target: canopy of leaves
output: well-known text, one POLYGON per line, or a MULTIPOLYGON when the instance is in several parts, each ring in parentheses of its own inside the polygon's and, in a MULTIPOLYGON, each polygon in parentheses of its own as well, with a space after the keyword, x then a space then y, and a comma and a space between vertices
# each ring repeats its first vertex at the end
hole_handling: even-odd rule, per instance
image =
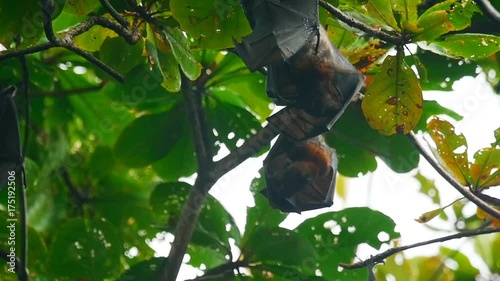
MULTIPOLYGON (((176 0, 110 1, 111 9, 98 0, 54 0, 51 9, 41 1, 0 1, 0 86, 16 85, 20 92, 15 98, 19 113, 23 137, 27 137, 27 151, 24 162, 27 178, 28 265, 31 280, 156 280, 167 259, 156 257, 151 240, 168 243, 167 238, 181 221, 182 206, 193 187, 187 183, 198 171, 193 132, 184 94, 190 90, 198 95, 208 125, 206 141, 214 155, 226 149, 233 151, 264 127, 274 107, 266 95, 265 74, 251 72, 233 51, 234 41, 252 32, 238 0, 176 0), (27 85, 22 85, 25 72, 16 52, 24 52, 29 76, 27 85), (52 29, 59 42, 56 47, 46 32, 52 29), (44 12, 50 13, 49 22, 43 27, 44 12), (29 87, 29 101, 20 93, 29 87), (26 117, 25 103, 29 103, 29 121, 26 117)), ((422 1, 384 0, 330 1, 344 13, 368 26, 402 38, 418 46, 414 54, 405 54, 404 49, 336 19, 322 9, 320 17, 333 43, 367 78, 363 102, 353 102, 325 137, 339 157, 338 173, 354 178, 376 170, 380 160, 396 173, 407 173, 418 167, 419 153, 404 134, 414 131, 430 133, 435 154, 442 164, 458 181, 477 192, 500 185, 500 130, 494 131, 494 143, 468 156, 465 136, 456 133, 452 124, 435 116, 460 120, 461 116, 434 101, 423 99, 422 90, 451 90, 453 83, 463 77, 485 72, 491 85, 498 87, 500 36, 491 30, 495 24, 470 0, 422 1)), ((260 191, 266 186, 261 174, 250 186, 256 204, 248 208, 245 227, 241 231, 230 213, 214 197, 207 198, 195 227, 187 252, 191 266, 205 271, 207 278, 230 280, 368 280, 368 269, 339 270, 339 264, 354 262, 359 245, 380 249, 400 236, 390 215, 364 207, 348 208, 307 219, 293 230, 278 226, 287 215, 271 208, 260 191), (248 268, 238 275, 235 270, 240 267, 248 268)), ((390 259, 377 267, 376 276, 382 280, 431 280, 433 272, 439 272, 439 280, 473 280, 479 272, 464 254, 443 247, 439 256, 390 259), (457 266, 443 261, 444 256, 457 266)), ((500 237, 494 235, 475 241, 477 250, 492 273, 500 271, 500 237)), ((0 190, 0 220, 20 219, 20 200, 9 201, 13 195, 7 187, 0 190)), ((490 218, 479 210, 476 217, 463 215, 461 201, 451 206, 459 222, 470 228, 490 218)), ((433 182, 418 174, 422 192, 436 204, 441 204, 441 198, 433 182)), ((9 229, 3 226, 0 230, 0 251, 10 251, 9 229)), ((2 269, 2 281, 18 280, 5 264, 2 269)), ((15 228, 16 245, 21 245, 22 230, 15 228)), ((441 207, 425 216, 427 220, 442 213, 441 207)), ((21 176, 15 176, 17 192, 21 187, 21 176)), ((16 256, 21 257, 21 247, 15 247, 16 256)), ((0 138, 14 138, 2 132, 0 138)))

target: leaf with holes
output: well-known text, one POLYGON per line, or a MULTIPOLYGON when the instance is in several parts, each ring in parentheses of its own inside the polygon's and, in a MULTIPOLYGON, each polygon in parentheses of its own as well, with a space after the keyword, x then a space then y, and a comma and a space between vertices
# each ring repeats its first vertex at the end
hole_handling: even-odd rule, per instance
POLYGON ((440 163, 446 169, 463 185, 468 185, 473 183, 467 154, 467 148, 468 150, 467 142, 463 134, 456 135, 454 126, 448 122, 435 117, 428 123, 427 128, 429 133, 438 148, 432 150, 440 163))
POLYGON ((200 0, 170 0, 170 7, 173 16, 181 26, 181 28, 193 36, 197 39, 201 47, 212 49, 222 49, 234 46, 233 38, 239 39, 250 32, 250 28, 239 1, 231 0, 199 1, 200 0))
POLYGON ((500 185, 500 127, 495 132, 495 136, 496 140, 491 145, 491 147, 482 149, 478 151, 474 154, 474 163, 471 164, 471 172, 475 187, 483 188, 493 186, 500 185))
POLYGON ((469 34, 457 34, 451 35, 428 42, 421 42, 417 45, 421 48, 446 57, 455 58, 464 58, 472 60, 480 60, 488 57, 500 51, 500 36, 481 34, 469 34))
POLYGON ((66 222, 55 229, 55 235, 51 243, 48 259, 48 267, 54 277, 62 277, 73 280, 78 280, 82 278, 86 278, 90 280, 104 280, 116 275, 121 268, 120 263, 120 258, 123 253, 122 244, 118 231, 110 223, 99 220, 89 221, 80 218, 76 218, 66 222))
POLYGON ((412 42, 432 40, 442 35, 451 31, 459 31, 471 25, 471 19, 474 14, 480 12, 479 8, 476 5, 473 0, 465 0, 461 1, 451 0, 446 0, 435 5, 428 9, 418 18, 417 23, 419 32, 412 36, 412 42))
POLYGON ((399 233, 395 231, 395 223, 392 219, 380 212, 372 210, 366 207, 358 207, 356 208, 347 208, 341 211, 326 213, 306 220, 296 228, 297 232, 305 236, 316 250, 318 268, 323 274, 323 276, 335 276, 339 275, 338 268, 338 263, 351 263, 355 257, 356 250, 359 244, 366 243, 374 248, 379 249, 383 244, 400 237, 399 233))
POLYGON ((370 126, 380 133, 385 135, 400 134, 408 134, 418 122, 422 114, 423 98, 419 82, 413 70, 406 65, 403 60, 404 53, 399 51, 397 57, 387 57, 382 65, 380 70, 375 76, 362 102, 362 106, 363 112, 370 126))

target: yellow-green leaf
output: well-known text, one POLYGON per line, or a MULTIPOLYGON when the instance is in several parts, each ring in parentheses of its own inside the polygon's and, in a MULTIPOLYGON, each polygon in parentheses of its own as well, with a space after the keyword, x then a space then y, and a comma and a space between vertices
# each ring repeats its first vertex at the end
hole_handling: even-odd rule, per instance
POLYGON ((464 185, 468 185, 472 183, 471 174, 467 153, 468 146, 465 138, 462 134, 456 135, 454 126, 448 122, 435 117, 427 124, 428 131, 437 147, 437 151, 432 151, 437 153, 436 157, 439 161, 441 165, 453 175, 454 175, 458 182, 464 185))
POLYGON ((380 133, 385 135, 400 134, 408 134, 418 122, 422 114, 423 99, 422 92, 418 79, 412 69, 407 66, 403 59, 404 53, 399 51, 397 57, 387 57, 382 65, 380 70, 375 76, 367 91, 366 95, 362 103, 363 112, 370 126, 380 133))
POLYGON ((420 223, 426 223, 431 220, 437 216, 442 212, 443 212, 444 208, 439 208, 425 213, 420 216, 416 219, 414 220, 420 223))
POLYGON ((369 15, 382 21, 386 23, 394 29, 394 30, 399 31, 401 30, 395 18, 391 3, 386 0, 370 0, 364 5, 367 9, 369 15))
POLYGON ((478 151, 474 154, 474 162, 471 166, 471 170, 472 176, 474 183, 474 187, 486 187, 500 185, 500 128, 495 131, 496 141, 491 144, 491 147, 482 149, 478 151))
POLYGON ((447 36, 441 39, 432 41, 428 43, 421 42, 417 45, 423 49, 428 50, 440 55, 452 58, 466 58, 472 60, 480 60, 488 57, 500 51, 500 37, 498 36, 482 34, 474 34, 470 33, 468 34, 458 34, 447 36))
POLYGON ((471 25, 471 19, 474 13, 480 12, 473 0, 465 0, 461 1, 451 0, 445 0, 447 1, 441 2, 426 10, 418 19, 417 23, 420 28, 418 33, 413 36, 413 42, 431 40, 436 38, 451 31, 456 31, 461 30, 471 25))

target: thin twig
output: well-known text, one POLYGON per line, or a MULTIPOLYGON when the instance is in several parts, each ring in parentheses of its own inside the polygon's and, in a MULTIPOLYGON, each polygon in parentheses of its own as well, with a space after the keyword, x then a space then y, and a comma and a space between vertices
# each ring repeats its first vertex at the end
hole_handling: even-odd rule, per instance
POLYGON ((473 193, 460 184, 458 181, 439 165, 435 159, 431 156, 417 139, 414 133, 410 132, 407 136, 408 138, 414 145, 420 153, 431 165, 434 169, 460 193, 475 204, 481 209, 487 213, 491 216, 495 218, 500 219, 500 211, 494 208, 482 200, 473 193))
MULTIPOLYGON (((20 258, 14 257, 14 261, 15 271, 19 281, 27 281, 28 279, 28 275, 25 268, 22 267, 22 264, 19 259, 20 258)), ((11 258, 9 255, 10 253, 0 249, 0 258, 5 260, 7 263, 11 262, 11 258)))
POLYGON ((365 32, 370 35, 397 46, 402 45, 405 43, 403 38, 400 36, 396 36, 383 31, 372 27, 346 14, 339 9, 324 0, 319 0, 319 4, 326 10, 336 18, 350 26, 358 29, 365 32))
POLYGON ((101 5, 105 8, 116 21, 124 27, 128 29, 129 25, 127 21, 122 17, 120 15, 112 6, 107 0, 100 0, 101 5))
POLYGON ((86 203, 88 201, 86 197, 80 193, 74 184, 69 175, 69 173, 66 167, 61 167, 60 170, 61 176, 63 180, 64 183, 68 189, 70 193, 75 200, 77 204, 79 207, 86 203))
POLYGON ((456 239, 475 236, 484 234, 500 232, 500 228, 487 228, 483 229, 479 229, 467 231, 462 232, 451 235, 425 241, 405 246, 398 247, 392 248, 382 253, 376 255, 366 260, 360 262, 349 264, 340 264, 340 266, 346 269, 355 269, 364 267, 374 263, 380 263, 387 258, 397 253, 410 249, 431 244, 456 239))
POLYGON ((485 14, 489 16, 495 22, 500 24, 500 12, 497 10, 495 8, 491 3, 490 1, 486 0, 477 0, 476 2, 477 4, 485 14))

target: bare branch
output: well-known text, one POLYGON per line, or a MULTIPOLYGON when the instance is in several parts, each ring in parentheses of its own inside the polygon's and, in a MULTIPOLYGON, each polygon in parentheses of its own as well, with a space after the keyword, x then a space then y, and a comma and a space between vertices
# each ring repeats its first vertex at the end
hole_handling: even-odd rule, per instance
POLYGON ((365 32, 370 35, 392 44, 399 46, 405 44, 404 39, 400 36, 396 36, 383 31, 372 27, 346 14, 339 9, 324 0, 319 0, 319 4, 326 10, 336 18, 350 26, 358 29, 365 32))
POLYGON ((452 176, 445 170, 437 162, 426 150, 418 140, 413 132, 410 132, 407 136, 417 149, 420 153, 431 165, 443 178, 447 181, 459 192, 465 197, 471 201, 484 211, 494 218, 500 219, 500 211, 496 209, 489 205, 463 186, 452 176))
POLYGON ((486 0, 477 0, 476 2, 477 4, 481 9, 487 15, 494 21, 497 23, 500 23, 500 12, 497 10, 495 8, 491 3, 490 1, 486 0))
POLYGON ((397 253, 410 249, 431 244, 456 239, 475 236, 484 234, 500 232, 500 228, 484 228, 480 229, 472 230, 451 235, 425 241, 405 246, 398 247, 390 249, 380 254, 374 256, 366 260, 360 262, 349 264, 340 264, 340 266, 346 269, 355 269, 364 267, 369 265, 383 262, 383 260, 397 253))

